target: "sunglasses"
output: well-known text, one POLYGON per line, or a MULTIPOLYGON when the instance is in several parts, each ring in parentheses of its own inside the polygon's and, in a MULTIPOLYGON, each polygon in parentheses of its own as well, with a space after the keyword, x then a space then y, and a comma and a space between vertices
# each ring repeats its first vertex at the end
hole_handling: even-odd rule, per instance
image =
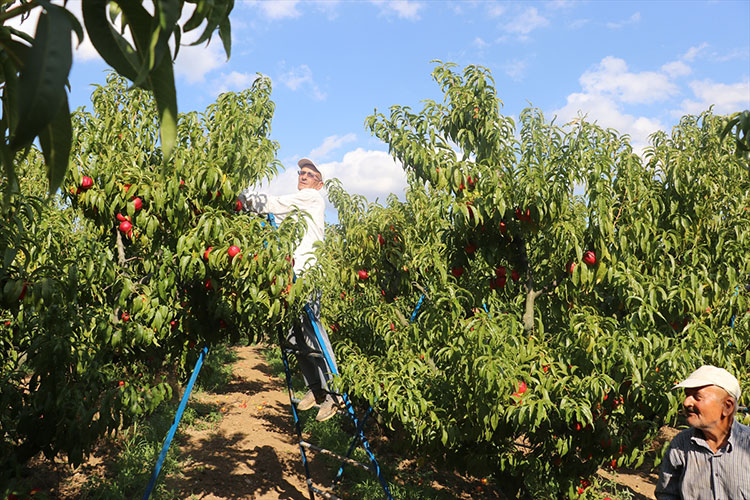
POLYGON ((298 171, 298 176, 301 178, 307 177, 316 180, 320 181, 321 179, 320 177, 313 173, 308 171, 298 171))

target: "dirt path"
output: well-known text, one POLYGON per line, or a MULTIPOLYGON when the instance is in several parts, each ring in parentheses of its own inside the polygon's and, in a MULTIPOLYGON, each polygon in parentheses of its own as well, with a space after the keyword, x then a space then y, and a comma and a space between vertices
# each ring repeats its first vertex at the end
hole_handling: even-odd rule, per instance
POLYGON ((237 347, 232 381, 219 393, 203 394, 196 397, 195 401, 221 406, 223 418, 216 428, 203 430, 186 429, 181 450, 186 459, 182 478, 169 480, 169 486, 179 492, 179 498, 212 500, 229 499, 274 500, 279 499, 303 500, 308 498, 303 469, 289 406, 288 393, 284 382, 273 376, 262 358, 260 346, 237 347))

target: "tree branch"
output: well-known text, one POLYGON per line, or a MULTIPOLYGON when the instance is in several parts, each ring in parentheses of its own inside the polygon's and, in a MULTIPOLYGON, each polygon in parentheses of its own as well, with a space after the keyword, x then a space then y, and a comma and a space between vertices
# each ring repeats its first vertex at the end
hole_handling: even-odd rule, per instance
POLYGON ((426 299, 431 300, 428 294, 423 287, 416 282, 412 282, 412 285, 418 289, 425 297, 426 299))
POLYGON ((123 267, 126 263, 123 243, 122 239, 122 235, 120 231, 117 231, 117 241, 116 241, 118 253, 118 263, 123 267))

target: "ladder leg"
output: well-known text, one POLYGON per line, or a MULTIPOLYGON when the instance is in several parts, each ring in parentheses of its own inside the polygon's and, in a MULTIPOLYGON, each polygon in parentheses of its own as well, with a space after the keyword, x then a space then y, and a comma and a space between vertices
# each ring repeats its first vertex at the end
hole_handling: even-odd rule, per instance
MULTIPOLYGON (((280 327, 278 334, 279 336, 279 344, 281 350, 290 402, 296 430, 299 442, 303 442, 302 437, 301 425, 296 407, 293 401, 293 395, 292 382, 288 359, 286 352, 282 346, 284 337, 280 327)), ((306 477, 306 482, 311 500, 315 500, 315 494, 313 486, 306 453, 304 446, 301 444, 299 445, 306 477)))
MULTIPOLYGON (((348 396, 344 393, 342 396, 348 412, 358 430, 357 434, 368 457, 386 495, 386 500, 393 500, 390 490, 374 455, 370 449, 369 444, 361 428, 348 396)), ((304 309, 310 319, 321 350, 332 373, 338 376, 338 371, 335 367, 330 353, 328 353, 320 331, 314 314, 309 305, 305 305, 304 309)))
MULTIPOLYGON (((359 437, 358 433, 363 430, 366 424, 367 420, 369 416, 372 412, 372 407, 370 406, 355 431, 355 434, 351 441, 345 457, 349 458, 354 449, 359 441, 359 437)), ((344 469, 344 461, 341 465, 333 482, 335 484, 340 481, 343 475, 344 469)))
POLYGON ((387 500, 393 500, 387 482, 384 477, 376 459, 370 448, 369 444, 359 423, 350 400, 346 394, 342 394, 348 412, 358 430, 357 435, 372 465, 372 468, 376 475, 384 491, 387 500))

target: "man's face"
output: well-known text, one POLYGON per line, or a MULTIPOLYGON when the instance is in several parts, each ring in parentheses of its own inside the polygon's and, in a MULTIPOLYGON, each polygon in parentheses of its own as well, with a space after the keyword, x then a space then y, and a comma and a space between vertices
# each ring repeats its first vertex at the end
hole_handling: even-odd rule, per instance
POLYGON ((309 167, 305 166, 300 169, 299 173, 298 182, 298 190, 309 188, 316 189, 318 190, 322 188, 323 184, 320 173, 317 172, 309 167))
POLYGON ((685 398, 683 405, 687 418, 688 425, 700 429, 712 429, 719 425, 722 415, 723 410, 727 408, 725 402, 729 396, 723 389, 716 386, 711 385, 695 388, 685 388, 685 398))

